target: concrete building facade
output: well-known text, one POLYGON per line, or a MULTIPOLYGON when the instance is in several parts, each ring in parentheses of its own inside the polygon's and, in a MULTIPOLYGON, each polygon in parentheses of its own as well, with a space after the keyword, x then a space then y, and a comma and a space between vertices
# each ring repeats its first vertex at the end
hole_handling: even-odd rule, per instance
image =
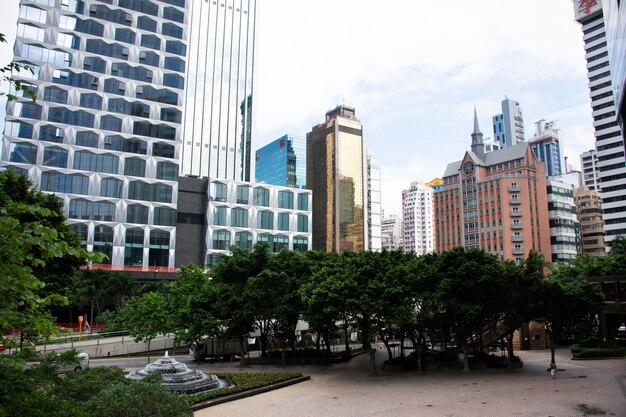
POLYGON ((588 188, 580 188, 574 190, 574 199, 576 207, 580 230, 580 244, 582 252, 595 256, 606 256, 606 250, 604 224, 602 216, 601 201, 599 194, 595 191, 588 188))
POLYGON ((403 236, 402 217, 395 215, 391 215, 388 217, 383 219, 381 228, 382 242, 382 248, 385 250, 399 250, 403 249, 403 236))
POLYGON ((184 234, 179 237, 177 244, 177 256, 180 260, 179 266, 191 262, 203 265, 211 265, 217 262, 219 255, 229 255, 231 246, 250 251, 255 244, 264 242, 268 244, 271 252, 278 252, 283 249, 306 251, 311 249, 312 242, 311 235, 311 192, 307 190, 231 180, 203 179, 185 177, 181 179, 179 210, 180 227, 184 234))
POLYGON ((14 74, 15 78, 31 86, 37 96, 36 103, 23 96, 8 104, 0 158, 0 168, 10 167, 28 176, 41 191, 57 195, 63 201, 68 222, 81 237, 87 250, 105 253, 109 257, 104 262, 112 265, 140 268, 168 268, 175 264, 176 212, 183 103, 185 90, 189 11, 185 0, 153 1, 115 0, 104 2, 91 0, 77 1, 42 0, 34 2, 22 0, 20 6, 14 61, 31 66, 34 72, 23 71, 14 74))
POLYGON ((524 122, 522 109, 517 101, 507 98, 501 102, 502 113, 493 116, 494 146, 490 143, 492 150, 501 149, 521 143, 525 141, 524 122))
MULTIPOLYGON (((626 234, 626 200, 623 196, 626 192, 626 160, 624 148, 624 140, 616 116, 616 111, 612 77, 612 69, 609 64, 609 52, 607 42, 607 34, 601 1, 590 2, 586 1, 574 0, 575 17, 582 29, 589 84, 597 159, 598 183, 602 204, 603 218, 605 225, 606 241, 608 245, 617 236, 626 234)), ((623 73, 614 74, 616 78, 625 77, 623 73)), ((624 53, 622 48, 618 53, 624 53)))
POLYGON ((413 253, 420 255, 431 253, 435 250, 435 238, 433 204, 434 189, 420 182, 412 182, 409 189, 402 191, 402 208, 403 216, 402 220, 403 248, 406 253, 413 253))
POLYGON ((367 200, 367 222, 366 226, 367 234, 367 238, 366 249, 372 251, 382 251, 382 234, 381 229, 382 215, 381 192, 381 172, 380 165, 377 164, 366 149, 364 165, 366 170, 365 177, 367 180, 367 188, 366 192, 367 200))
POLYGON ((555 263, 572 261, 576 256, 579 251, 579 225, 576 207, 574 200, 574 187, 564 182, 549 178, 547 180, 547 196, 549 217, 551 248, 552 256, 551 261, 555 263))
POLYGON ((624 124, 624 119, 626 115, 626 92, 624 88, 626 84, 626 7, 621 0, 602 0, 602 5, 607 37, 607 43, 613 91, 617 120, 621 127, 623 140, 626 140, 626 130, 624 124))
POLYGON ((583 178, 583 186, 590 189, 595 191, 599 191, 599 179, 598 160, 597 153, 595 149, 591 149, 591 150, 584 152, 580 155, 581 166, 583 178))
POLYGON ((436 251, 441 252, 457 246, 472 248, 481 248, 496 255, 502 260, 514 260, 520 263, 532 249, 543 254, 546 260, 552 259, 551 251, 549 217, 547 210, 547 188, 544 164, 537 160, 530 147, 526 142, 500 150, 486 153, 477 117, 475 112, 471 151, 467 151, 462 160, 448 164, 443 176, 444 188, 434 194, 436 242, 436 251))
POLYGON ((355 114, 355 109, 345 106, 340 106, 326 113, 326 122, 315 126, 307 134, 307 188, 313 192, 312 217, 313 249, 328 252, 362 251, 367 249, 367 184, 362 126, 355 114))

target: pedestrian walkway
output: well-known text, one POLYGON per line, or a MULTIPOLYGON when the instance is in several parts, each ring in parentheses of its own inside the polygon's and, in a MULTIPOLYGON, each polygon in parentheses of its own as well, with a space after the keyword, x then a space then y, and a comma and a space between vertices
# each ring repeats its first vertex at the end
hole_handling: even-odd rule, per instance
MULTIPOLYGON (((347 363, 326 367, 313 366, 287 367, 255 366, 243 369, 227 363, 199 365, 206 372, 233 371, 272 371, 277 370, 300 371, 312 380, 285 388, 208 408, 195 413, 195 417, 245 416, 250 417, 331 417, 417 416, 424 417, 504 417, 508 416, 541 417, 626 416, 626 360, 572 361, 568 349, 557 351, 558 372, 554 380, 548 371, 550 355, 549 351, 516 352, 524 362, 524 368, 506 374, 502 369, 476 370, 464 375, 456 368, 428 371, 423 376, 410 371, 381 372, 375 377, 368 376, 368 355, 360 356, 347 363)), ((376 356, 379 366, 386 357, 386 352, 380 350, 376 356)))

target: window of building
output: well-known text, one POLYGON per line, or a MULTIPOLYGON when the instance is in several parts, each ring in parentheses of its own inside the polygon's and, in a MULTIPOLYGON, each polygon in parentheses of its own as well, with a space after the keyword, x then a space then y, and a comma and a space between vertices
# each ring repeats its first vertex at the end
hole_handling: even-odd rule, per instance
POLYGON ((182 56, 186 56, 186 45, 181 42, 177 41, 172 41, 168 40, 167 42, 166 40, 166 52, 171 53, 182 56))
POLYGON ((97 133, 89 131, 77 131, 75 137, 76 145, 94 148, 98 148, 99 144, 99 136, 97 133))
POLYGON ((236 189, 236 200, 237 204, 248 204, 249 202, 249 192, 250 186, 238 185, 236 189))
POLYGON ((5 124, 4 134, 7 136, 11 136, 15 137, 32 139, 33 131, 33 126, 30 124, 22 122, 8 121, 5 124))
POLYGON ((94 53, 100 55, 108 56, 117 59, 128 60, 129 50, 128 48, 117 43, 113 43, 109 44, 100 39, 87 39, 85 49, 88 52, 94 53))
POLYGON ((176 181, 178 178, 178 165, 173 163, 165 162, 157 162, 157 172, 156 177, 159 179, 169 180, 176 181))
POLYGON ((278 194, 278 204, 279 208, 289 209, 293 209, 294 198, 293 197, 293 193, 288 191, 280 191, 278 194))
POLYGON ((273 244, 273 235, 269 234, 258 234, 257 237, 257 243, 266 243, 270 249, 271 251, 273 244))
POLYGON ((65 193, 80 194, 84 195, 88 194, 89 182, 89 178, 85 176, 76 174, 72 175, 68 174, 64 174, 52 171, 42 172, 40 189, 43 191, 47 191, 59 193, 65 193))
POLYGON ((148 82, 152 82, 153 76, 153 72, 150 70, 141 66, 132 66, 125 63, 116 63, 111 64, 111 74, 113 75, 131 79, 148 82))
POLYGON ((169 252, 170 232, 159 230, 153 230, 150 232, 149 253, 149 264, 152 266, 163 266, 167 267, 169 264, 169 252))
POLYGON ((274 229, 274 221, 273 212, 269 211, 259 211, 257 214, 257 228, 263 229, 270 230, 274 229))
POLYGON ((139 122, 137 121, 133 123, 133 134, 162 139, 171 140, 176 140, 176 128, 166 125, 154 125, 150 123, 146 122, 139 122))
POLYGON ((56 45, 67 48, 78 49, 80 48, 80 38, 74 35, 70 34, 62 33, 57 33, 57 40, 56 45))
POLYGON ((150 51, 141 51, 139 54, 139 61, 140 63, 152 66, 158 67, 160 63, 160 56, 154 52, 150 51))
POLYGON ((179 58, 173 57, 166 57, 165 60, 164 64, 164 68, 167 69, 180 72, 183 73, 185 72, 185 61, 179 58))
POLYGON ((118 198, 122 198, 123 182, 120 180, 113 178, 102 178, 100 183, 101 187, 100 196, 105 197, 118 198))
POLYGON ((129 183, 128 196, 129 199, 167 203, 172 203, 172 187, 168 185, 156 183, 157 184, 151 184, 138 181, 132 181, 129 183))
POLYGON ((272 251, 275 252, 279 252, 284 249, 289 249, 289 240, 288 236, 280 235, 275 235, 273 239, 272 251))
POLYGON ((125 163, 124 171, 124 175, 134 176, 139 177, 145 177, 145 172, 146 160, 139 158, 126 158, 125 163))
POLYGON ((37 154, 37 146, 25 143, 11 143, 10 148, 10 154, 9 158, 10 162, 32 164, 36 164, 37 154))
POLYGON ((162 26, 162 31, 160 32, 164 35, 169 36, 176 38, 181 39, 183 38, 183 31, 182 27, 180 27, 171 23, 167 22, 165 22, 162 26))
POLYGON ((214 207, 213 216, 213 220, 212 224, 215 225, 222 226, 226 226, 226 215, 227 211, 226 207, 218 206, 219 207, 214 207))
POLYGON ((43 42, 45 33, 44 29, 39 28, 35 26, 28 24, 19 23, 17 29, 17 36, 23 38, 43 42))
POLYGON ((143 99, 158 102, 175 105, 178 103, 178 97, 177 93, 164 89, 156 89, 150 86, 138 86, 136 90, 136 96, 143 99))
POLYGON ((269 190, 264 188, 255 188, 253 192, 254 193, 253 200, 253 204, 257 206, 262 206, 269 207, 269 190))
POLYGON ((308 211, 309 209, 309 195, 307 194, 302 193, 298 194, 298 210, 303 210, 308 211))
POLYGON ((106 115, 101 117, 100 122, 100 129, 112 131, 121 132, 122 128, 122 120, 116 117, 110 115, 106 115))
POLYGON ((104 201, 94 202, 81 199, 74 199, 70 201, 69 217, 75 219, 102 221, 115 221, 115 205, 112 203, 104 201))
POLYGON ((222 183, 217 182, 213 184, 213 188, 214 192, 213 195, 213 199, 216 201, 226 202, 228 196, 227 191, 227 187, 226 185, 222 183))
POLYGON ((303 252, 308 250, 308 237, 303 237, 297 236, 293 238, 293 250, 303 252))
POLYGON ((147 0, 119 0, 119 6, 133 10, 143 14, 146 14, 154 16, 158 16, 158 11, 159 9, 157 5, 147 0))
POLYGON ((127 223, 144 224, 148 224, 148 207, 138 204, 131 204, 127 206, 127 220, 126 218, 127 223))
POLYGON ((145 155, 147 154, 147 142, 133 138, 125 139, 124 142, 123 151, 126 152, 145 155))
POLYGON ((136 33, 130 29, 122 28, 117 28, 115 34, 115 40, 131 44, 135 44, 136 38, 136 33))
POLYGON ((171 108, 165 108, 161 109, 161 115, 160 120, 176 123, 181 123, 182 118, 182 114, 179 110, 171 108))
POLYGON ((252 248, 252 234, 248 232, 237 232, 235 235, 235 246, 243 250, 251 250, 252 248))
POLYGON ((167 144, 159 143, 154 143, 153 146, 153 155, 155 156, 169 158, 175 158, 175 147, 167 144))
POLYGON ((79 32, 85 33, 100 37, 104 37, 104 25, 100 24, 100 23, 90 19, 84 20, 76 19, 70 16, 62 15, 60 20, 63 22, 65 28, 79 32))
POLYGON ((14 109, 14 114, 24 118, 41 119, 42 110, 41 106, 37 104, 27 103, 16 103, 14 109))
POLYGON ((117 156, 108 154, 97 154, 86 151, 76 151, 74 154, 74 159, 73 168, 79 170, 113 174, 117 174, 119 167, 119 159, 117 156))
POLYGON ((248 210, 241 208, 236 207, 231 210, 231 227, 248 227, 248 210))
POLYGON ((98 72, 103 74, 106 73, 106 61, 100 58, 96 57, 85 57, 83 64, 83 69, 90 71, 98 72))
POLYGON ((49 86, 44 89, 44 101, 48 101, 63 104, 67 104, 68 94, 66 90, 53 86, 49 86))
POLYGON ((140 16, 137 20, 137 28, 153 32, 157 32, 157 23, 156 21, 144 16, 140 16))
POLYGON ((153 35, 145 34, 141 36, 141 46, 142 46, 158 50, 160 50, 161 44, 161 39, 158 37, 153 35))
POLYGON ((108 21, 115 23, 123 24, 129 26, 132 24, 132 16, 120 9, 116 9, 112 10, 107 7, 103 5, 97 5, 95 4, 90 6, 89 11, 89 15, 92 17, 108 21))
POLYGON ((45 141, 53 142, 58 143, 63 143, 65 133, 64 129, 51 125, 42 125, 40 129, 39 139, 45 141))
POLYGON ((43 165, 48 166, 60 168, 66 168, 67 166, 68 150, 56 147, 46 147, 44 150, 43 165))
POLYGON ((35 22, 45 24, 47 21, 47 11, 32 6, 20 5, 19 18, 26 19, 35 22))
POLYGON ((88 227, 86 224, 78 223, 73 223, 75 224, 70 224, 70 227, 74 233, 78 236, 81 242, 81 246, 84 250, 85 249, 88 241, 88 227))
POLYGON ((181 11, 173 7, 165 7, 163 10, 163 18, 171 20, 176 22, 183 23, 184 23, 184 13, 181 11))
POLYGON ((184 87, 184 78, 181 76, 177 74, 171 74, 167 73, 169 74, 164 74, 163 79, 163 85, 179 89, 183 89, 184 87))
POLYGON ((80 99, 80 106, 92 109, 98 110, 102 110, 102 97, 96 94, 81 94, 80 99))
POLYGON ((154 213, 154 225, 171 226, 176 226, 177 217, 177 213, 175 209, 166 207, 156 207, 154 213))
POLYGON ((278 230, 287 231, 289 230, 289 213, 279 213, 278 216, 278 230))
POLYGON ((126 84, 123 82, 112 78, 110 79, 105 80, 104 87, 104 91, 108 93, 111 93, 121 95, 125 95, 126 88, 126 84))
POLYGON ((142 266, 143 262, 144 230, 137 228, 126 229, 125 247, 124 265, 131 266, 142 266))
POLYGON ((297 215, 297 231, 299 232, 308 233, 308 226, 309 222, 308 221, 308 216, 304 215, 297 215))
POLYGON ((230 232, 225 230, 214 230, 213 233, 213 249, 220 250, 227 250, 230 245, 230 232))
POLYGON ((113 235, 113 228, 103 225, 96 225, 94 229, 94 238, 93 251, 105 254, 105 259, 102 260, 101 263, 106 264, 111 264, 112 257, 113 235))

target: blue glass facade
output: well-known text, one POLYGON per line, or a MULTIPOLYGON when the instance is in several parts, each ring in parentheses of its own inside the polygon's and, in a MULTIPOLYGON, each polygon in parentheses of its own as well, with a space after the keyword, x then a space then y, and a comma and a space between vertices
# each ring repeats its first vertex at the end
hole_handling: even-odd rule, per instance
POLYGON ((532 151, 539 160, 544 162, 547 176, 561 175, 563 173, 561 163, 561 159, 559 143, 555 138, 552 138, 547 140, 542 140, 531 143, 532 151))
POLYGON ((267 183, 267 184, 297 188, 305 188, 306 184, 306 142, 304 137, 291 135, 286 135, 257 150, 256 155, 256 171, 255 169, 256 182, 267 183))

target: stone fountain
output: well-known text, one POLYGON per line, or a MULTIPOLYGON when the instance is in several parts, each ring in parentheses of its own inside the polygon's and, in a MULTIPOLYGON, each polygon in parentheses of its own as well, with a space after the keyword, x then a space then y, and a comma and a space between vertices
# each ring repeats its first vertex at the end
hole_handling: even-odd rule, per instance
POLYGON ((142 370, 133 371, 127 375, 127 378, 134 380, 141 380, 152 373, 159 373, 162 377, 162 384, 171 391, 178 394, 188 395, 200 393, 229 386, 228 382, 219 378, 213 374, 206 374, 200 370, 189 369, 187 365, 169 357, 167 350, 163 357, 147 365, 142 370))

